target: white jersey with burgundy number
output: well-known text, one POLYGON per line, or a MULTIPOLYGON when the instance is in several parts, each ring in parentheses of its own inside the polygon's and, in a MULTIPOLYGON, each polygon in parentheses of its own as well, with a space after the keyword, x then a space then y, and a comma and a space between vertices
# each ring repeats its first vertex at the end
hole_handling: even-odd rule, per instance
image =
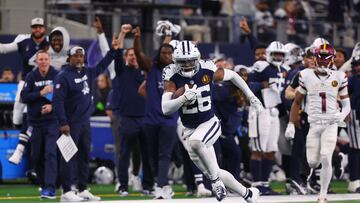
POLYGON ((307 96, 306 103, 309 123, 322 122, 331 122, 338 119, 339 113, 339 109, 337 101, 339 96, 344 96, 348 94, 347 86, 348 82, 347 78, 344 72, 339 71, 335 71, 329 70, 328 75, 324 76, 321 76, 316 73, 314 69, 306 69, 301 71, 299 77, 299 86, 298 91, 303 94, 307 96))

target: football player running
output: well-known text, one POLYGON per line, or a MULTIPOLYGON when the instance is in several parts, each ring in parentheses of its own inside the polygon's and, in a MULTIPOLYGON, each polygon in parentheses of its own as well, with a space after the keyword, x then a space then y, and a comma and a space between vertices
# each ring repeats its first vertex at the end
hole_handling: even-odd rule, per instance
POLYGON ((185 127, 183 136, 186 137, 186 143, 188 152, 191 159, 195 164, 212 182, 212 188, 218 201, 220 201, 226 197, 227 193, 225 186, 229 189, 239 194, 248 202, 256 202, 259 195, 258 189, 254 188, 246 188, 240 183, 228 172, 219 168, 214 151, 213 144, 221 134, 220 123, 218 119, 214 114, 214 110, 211 101, 212 81, 230 81, 244 92, 251 104, 260 112, 263 108, 261 103, 238 74, 230 70, 224 69, 218 69, 213 62, 200 60, 200 53, 196 45, 189 41, 181 41, 176 47, 173 53, 173 59, 174 63, 166 67, 163 72, 164 86, 164 92, 162 98, 162 110, 165 115, 169 115, 179 110, 180 117, 182 122, 185 127), (184 93, 176 98, 177 89, 185 87, 184 93))
POLYGON ((328 202, 326 198, 328 189, 332 175, 332 168, 331 164, 332 154, 336 144, 338 123, 343 121, 349 113, 351 109, 347 86, 348 82, 345 73, 338 71, 331 70, 335 54, 335 50, 330 44, 324 43, 314 49, 315 69, 305 69, 299 73, 299 85, 290 113, 290 121, 287 128, 286 133, 288 137, 295 132, 295 126, 300 126, 298 113, 302 102, 305 96, 307 97, 306 101, 308 110, 308 120, 310 124, 310 128, 306 138, 306 146, 307 162, 311 168, 317 168, 321 162, 320 183, 321 188, 319 195, 318 202, 328 202), (342 106, 341 112, 339 112, 337 101, 339 96, 342 106))

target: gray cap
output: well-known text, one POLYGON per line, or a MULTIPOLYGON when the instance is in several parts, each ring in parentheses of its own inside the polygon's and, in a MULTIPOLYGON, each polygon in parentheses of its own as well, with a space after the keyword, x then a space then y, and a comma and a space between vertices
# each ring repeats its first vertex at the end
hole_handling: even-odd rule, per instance
POLYGON ((42 18, 37 18, 39 17, 32 19, 31 22, 31 26, 40 25, 40 26, 44 26, 44 19, 42 18))

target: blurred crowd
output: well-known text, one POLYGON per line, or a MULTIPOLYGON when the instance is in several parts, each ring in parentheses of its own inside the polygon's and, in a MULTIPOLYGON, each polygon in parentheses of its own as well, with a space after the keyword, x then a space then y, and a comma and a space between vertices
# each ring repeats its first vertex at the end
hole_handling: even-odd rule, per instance
MULTIPOLYGON (((163 68, 173 63, 172 52, 176 43, 175 38, 181 33, 197 43, 214 41, 211 28, 199 18, 172 22, 165 20, 159 21, 154 29, 162 43, 154 56, 146 56, 143 50, 141 28, 123 24, 118 36, 106 36, 99 17, 94 23, 102 56, 95 68, 88 68, 85 59, 87 52, 83 47, 69 45, 70 37, 65 27, 56 27, 46 37, 46 27, 42 18, 36 18, 31 21, 31 34, 8 44, 0 43, 0 53, 19 52, 24 62, 20 98, 16 100, 28 108, 20 110, 21 118, 17 118, 14 111, 14 122, 21 130, 18 146, 10 161, 18 165, 25 150, 31 150, 32 166, 38 175, 42 198, 55 198, 55 190, 61 183, 63 191, 61 201, 99 200, 100 198, 90 193, 87 187, 89 172, 90 133, 89 116, 109 116, 115 143, 115 166, 108 171, 102 167, 95 174, 94 180, 98 183, 116 183, 115 190, 122 197, 129 195, 129 186, 135 191, 161 199, 171 199, 174 194, 171 186, 173 182, 186 184, 187 194, 199 197, 212 195, 210 183, 197 167, 191 162, 182 142, 183 129, 177 115, 164 116, 159 105, 164 88, 162 73, 163 68), (56 140, 60 134, 71 135, 80 150, 70 162, 65 161, 56 150, 56 140), (124 38, 133 38, 133 47, 124 47, 124 38), (112 38, 110 44, 105 37, 112 38), (114 175, 103 176, 109 173, 114 175)), ((295 145, 295 139, 286 137, 285 130, 288 123, 290 110, 296 89, 296 78, 300 70, 318 67, 314 50, 323 45, 332 45, 331 41, 325 39, 327 32, 310 44, 305 43, 307 24, 301 20, 315 20, 309 1, 271 1, 261 0, 205 1, 187 0, 186 4, 194 4, 202 9, 186 8, 182 10, 184 16, 219 15, 233 16, 234 22, 235 41, 248 40, 252 48, 251 52, 256 60, 252 66, 248 67, 241 64, 235 64, 227 58, 211 58, 218 68, 235 70, 265 105, 272 101, 265 101, 264 89, 271 89, 279 98, 274 105, 268 108, 272 119, 276 118, 279 129, 270 127, 275 145, 270 151, 254 148, 254 144, 261 134, 252 128, 254 119, 247 100, 243 93, 227 83, 217 83, 213 95, 213 102, 223 130, 222 135, 214 145, 220 167, 226 169, 241 183, 258 187, 262 195, 278 195, 269 185, 270 181, 286 181, 286 191, 290 194, 312 194, 320 192, 319 172, 321 167, 311 171, 305 159, 304 143, 295 145), (277 41, 275 29, 276 19, 286 19, 285 31, 288 39, 285 44, 277 41), (222 107, 236 103, 236 108, 231 110, 233 114, 224 114, 222 107), (270 77, 265 74, 268 67, 272 67, 277 74, 270 77), (247 23, 255 22, 255 30, 247 23)), ((359 95, 355 89, 349 89, 352 110, 356 116, 339 126, 337 144, 333 157, 334 179, 349 180, 348 192, 360 192, 359 159, 360 145, 352 139, 359 139, 359 95), (358 122, 352 130, 349 126, 349 122, 358 122)), ((360 55, 358 42, 349 56, 344 49, 334 47, 334 56, 328 69, 345 72, 350 81, 358 82, 360 73, 360 55)), ((346 33, 346 21, 351 21, 350 12, 355 12, 352 6, 358 6, 355 1, 329 1, 328 22, 337 22, 343 25, 338 27, 339 31, 346 33)), ((0 81, 7 83, 17 82, 11 68, 3 68, 0 81)), ((306 133, 301 132, 299 140, 305 139, 306 133)), ((304 122, 308 119, 304 110, 304 122)))

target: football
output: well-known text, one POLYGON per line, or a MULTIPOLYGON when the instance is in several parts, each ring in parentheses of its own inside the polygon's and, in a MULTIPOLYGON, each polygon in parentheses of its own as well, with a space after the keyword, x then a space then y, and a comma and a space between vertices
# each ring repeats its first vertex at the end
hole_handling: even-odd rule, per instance
POLYGON ((173 95, 172 94, 172 99, 175 99, 184 94, 185 90, 185 87, 180 87, 180 89, 179 87, 173 95))
MULTIPOLYGON (((184 94, 185 90, 185 89, 184 85, 183 87, 178 88, 174 94, 172 95, 172 99, 175 99, 184 94)), ((193 85, 192 84, 188 84, 189 88, 192 88, 193 85)))

